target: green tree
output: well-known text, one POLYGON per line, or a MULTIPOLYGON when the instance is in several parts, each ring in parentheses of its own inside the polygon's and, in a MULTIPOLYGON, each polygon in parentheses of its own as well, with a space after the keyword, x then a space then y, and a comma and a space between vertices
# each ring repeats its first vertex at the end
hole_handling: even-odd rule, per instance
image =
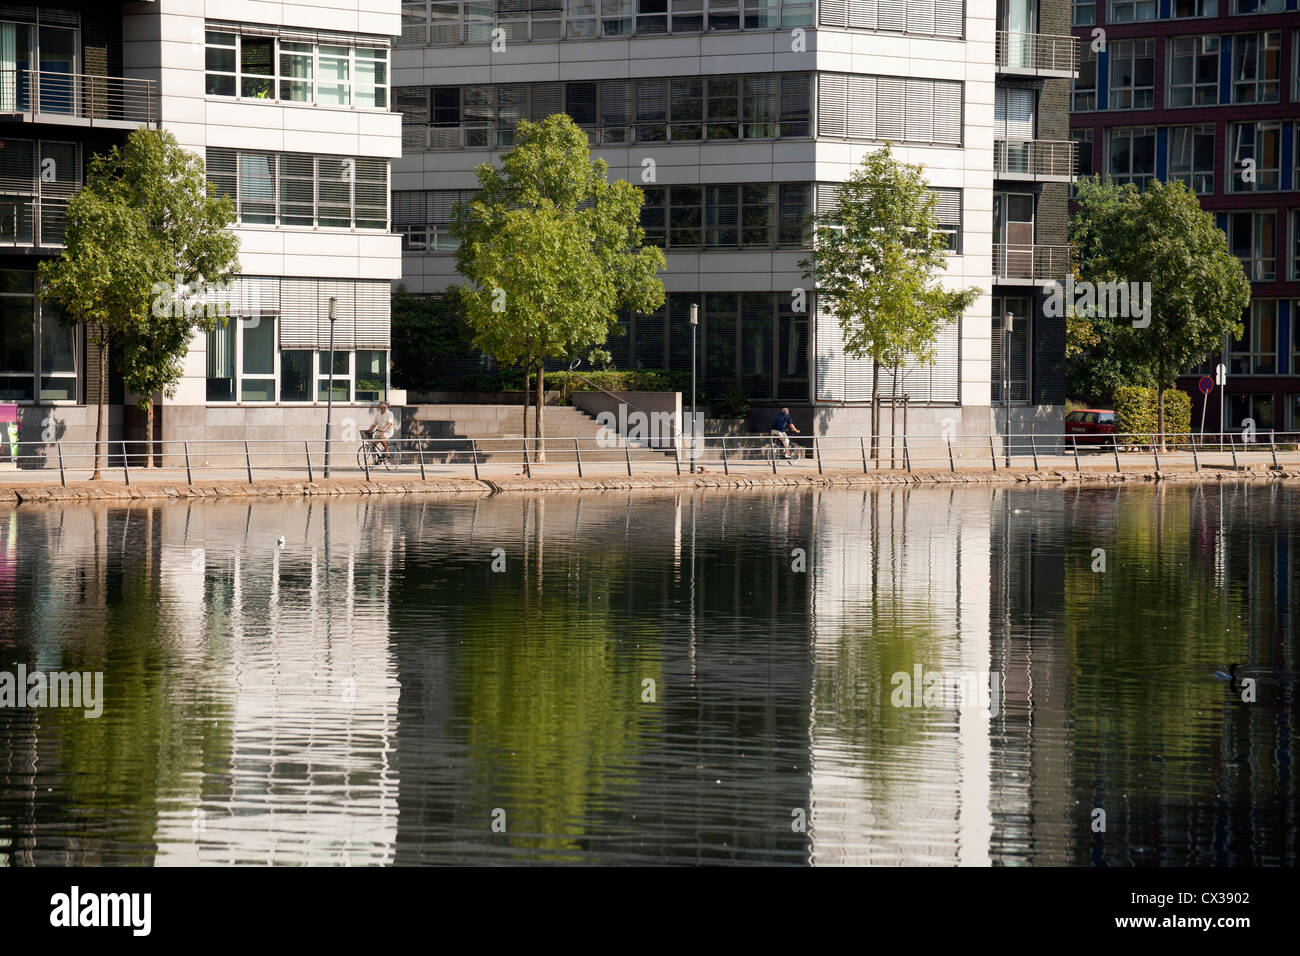
MULTIPOLYGON (((876 437, 879 432, 879 370, 883 366, 892 370, 896 400, 899 369, 909 358, 923 365, 934 362, 936 335, 974 303, 979 291, 975 287, 954 291, 942 288, 935 274, 945 268, 948 240, 935 219, 937 196, 924 180, 921 166, 896 161, 888 144, 869 155, 837 190, 837 206, 814 217, 813 254, 799 263, 807 279, 815 284, 821 313, 838 315, 846 356, 872 360, 872 457, 877 456, 876 437)), ((891 407, 891 434, 895 412, 891 407)))
MULTIPOLYGON (((502 365, 520 365, 536 372, 536 411, 537 461, 545 460, 542 447, 544 395, 543 362, 604 344, 621 307, 649 313, 664 303, 664 289, 655 274, 667 264, 661 249, 641 246, 645 236, 639 222, 644 193, 627 181, 607 182, 607 163, 591 159, 586 134, 566 115, 556 114, 538 123, 519 121, 516 147, 502 157, 500 168, 484 163, 475 171, 481 188, 473 201, 458 206, 452 231, 459 244, 456 266, 469 283, 458 294, 475 346, 502 365)), ((528 381, 525 377, 524 426, 527 434, 528 381)))
POLYGON ((1151 284, 1147 313, 1135 321, 1124 315, 1089 315, 1101 338, 1110 340, 1110 346, 1130 384, 1153 383, 1157 390, 1158 431, 1164 435, 1164 392, 1175 384, 1176 377, 1221 346, 1225 337, 1242 335, 1241 314, 1250 302, 1250 285, 1239 260, 1229 252, 1225 234, 1219 229, 1212 214, 1202 210, 1196 196, 1183 182, 1152 182, 1145 190, 1101 182, 1094 177, 1078 183, 1078 206, 1070 225, 1071 240, 1079 252, 1081 278, 1095 283, 1151 284))
POLYGON ((84 322, 100 357, 94 479, 100 478, 102 444, 105 440, 108 360, 111 348, 126 388, 137 395, 148 416, 148 435, 153 439, 153 396, 174 394, 193 334, 215 328, 227 306, 205 293, 206 302, 196 302, 192 290, 227 281, 238 268, 238 241, 227 228, 234 219, 231 200, 212 194, 206 181, 202 159, 180 147, 171 133, 142 127, 130 134, 125 145, 91 158, 84 188, 69 202, 64 254, 39 266, 43 298, 60 307, 65 323, 84 322))

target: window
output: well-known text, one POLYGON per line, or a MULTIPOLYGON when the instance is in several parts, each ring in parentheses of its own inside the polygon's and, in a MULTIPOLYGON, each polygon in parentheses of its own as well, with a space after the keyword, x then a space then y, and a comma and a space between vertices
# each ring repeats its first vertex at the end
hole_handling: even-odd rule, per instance
POLYGON ((312 402, 311 379, 314 352, 300 349, 284 349, 280 355, 281 377, 280 390, 280 401, 288 403, 293 402, 312 402))
POLYGON ((1230 375, 1271 375, 1277 372, 1277 330, 1278 300, 1253 300, 1243 318, 1243 338, 1231 340, 1228 363, 1230 375))
POLYGON ((1077 74, 1072 83, 1072 110, 1077 111, 1089 111, 1097 109, 1097 55, 1091 48, 1091 44, 1084 44, 1079 57, 1077 74))
POLYGON ((1096 0, 1072 0, 1072 26, 1090 26, 1096 23, 1096 0))
MULTIPOLYGON (((1094 132, 1092 128, 1077 128, 1071 130, 1071 140, 1075 145, 1075 154, 1077 175, 1078 179, 1090 177, 1096 174, 1093 155, 1094 145, 1094 132)), ((1071 194, 1075 192, 1075 184, 1071 182, 1071 194)))
POLYGON ((995 297, 993 297, 991 394, 994 405, 1007 402, 1008 377, 1012 404, 1029 402, 1030 354, 1030 333, 1031 315, 1029 299, 1024 297, 995 297), (1005 332, 1005 318, 1009 313, 1013 318, 1010 335, 1005 332), (1006 359, 1008 353, 1010 357, 1009 368, 1006 359))
POLYGON ((1234 211, 1227 213, 1227 230, 1230 252, 1241 260, 1247 276, 1252 281, 1274 281, 1276 269, 1276 211, 1242 212, 1234 211))
POLYGON ((1219 82, 1220 42, 1217 36, 1178 37, 1171 40, 1170 88, 1168 106, 1188 106, 1217 105, 1219 97, 1219 82))
POLYGON ((342 37, 333 42, 319 42, 319 34, 299 35, 287 32, 280 37, 243 32, 236 26, 211 25, 205 35, 206 91, 208 95, 273 101, 377 109, 388 109, 388 51, 385 46, 369 45, 342 37))
POLYGON ((1108 178, 1118 184, 1131 183, 1143 189, 1155 176, 1155 129, 1150 127, 1111 129, 1108 168, 1108 178))
POLYGON ((1124 23, 1156 20, 1158 11, 1158 5, 1157 0, 1111 0, 1110 11, 1108 19, 1110 23, 1124 23))
POLYGON ((1109 108, 1114 110, 1129 109, 1149 109, 1154 107, 1154 69, 1155 63, 1153 38, 1111 42, 1109 53, 1110 67, 1109 108))
POLYGON ((276 394, 275 385, 275 317, 270 315, 252 317, 238 323, 241 338, 240 381, 240 395, 243 402, 274 402, 276 394))
POLYGON ((1237 429, 1243 428, 1248 418, 1253 422, 1257 431, 1269 431, 1275 428, 1274 409, 1274 399, 1272 394, 1257 394, 1253 395, 1231 394, 1228 397, 1230 428, 1237 429))
POLYGON ((23 270, 0 270, 0 402, 76 402, 78 380, 77 358, 78 327, 61 325, 59 311, 51 304, 42 302, 37 295, 35 272, 23 270))
POLYGON ((424 98, 404 88, 394 93, 406 119, 403 138, 405 147, 444 149, 514 145, 515 127, 521 117, 537 121, 560 111, 568 114, 588 132, 592 145, 808 137, 811 132, 811 80, 808 74, 779 74, 756 76, 719 76, 432 88, 432 124, 425 121, 424 98))
POLYGON ((777 248, 802 248, 806 246, 806 224, 811 212, 811 184, 742 184, 701 187, 685 185, 647 189, 641 220, 647 243, 674 248, 706 247, 777 248))
MULTIPOLYGON (((962 190, 957 188, 931 187, 936 196, 935 218, 938 230, 945 234, 947 250, 956 254, 962 254, 962 190)), ((838 193, 839 183, 818 183, 816 187, 815 200, 817 214, 829 212, 837 208, 839 202, 838 193)), ((1033 196, 1026 196, 1029 217, 1032 221, 1033 196)))
MULTIPOLYGON (((1290 231, 1291 241, 1291 277, 1293 281, 1300 280, 1300 209, 1292 209, 1291 214, 1291 227, 1290 231)), ((1292 365, 1293 373, 1300 371, 1300 365, 1292 365)), ((1300 339, 1293 338, 1293 342, 1300 348, 1300 339)))
POLYGON ((818 75, 818 136, 830 138, 885 140, 958 146, 962 144, 962 83, 949 81, 829 73, 818 75))
POLYGON ((1215 128, 1213 124, 1195 126, 1174 127, 1169 130, 1168 179, 1182 181, 1198 194, 1213 194, 1214 188, 1215 128))
POLYGON ((1173 0, 1172 12, 1173 18, 1214 17, 1218 16, 1218 0, 1173 0))
POLYGON ((403 236, 403 252, 432 253, 456 251, 458 244, 451 234, 455 204, 471 201, 475 194, 475 190, 428 190, 424 191, 398 191, 393 193, 392 201, 394 230, 403 236))
POLYGON ((336 349, 333 353, 326 351, 316 351, 317 363, 317 401, 323 403, 329 401, 332 390, 332 401, 346 403, 352 401, 352 366, 353 352, 336 349), (332 375, 330 357, 332 353, 333 359, 332 375))
POLYGON ((355 402, 372 402, 386 401, 388 396, 388 352, 377 350, 356 350, 356 379, 355 402))
POLYGON ((1269 103, 1278 101, 1280 73, 1280 31, 1274 31, 1270 33, 1237 35, 1233 41, 1232 103, 1269 103))
POLYGON ((388 223, 388 161, 363 157, 329 157, 284 153, 267 153, 208 148, 207 177, 219 194, 230 196, 236 205, 236 219, 242 224, 386 230, 388 223))
POLYGON ((1261 13, 1277 13, 1284 12, 1286 7, 1286 0, 1234 0, 1233 7, 1233 13, 1239 15, 1261 13))
POLYGON ((82 175, 79 144, 70 142, 0 138, 0 246, 57 246, 63 244, 67 202, 81 186, 82 175))
POLYGON ((962 0, 937 0, 931 3, 909 3, 905 0, 840 0, 840 2, 824 2, 819 5, 818 21, 822 26, 843 27, 950 37, 959 37, 963 35, 964 8, 962 0))
POLYGON ((1275 191, 1280 189, 1282 123, 1278 122, 1228 124, 1228 134, 1231 151, 1230 160, 1232 171, 1231 188, 1233 192, 1256 192, 1275 191))

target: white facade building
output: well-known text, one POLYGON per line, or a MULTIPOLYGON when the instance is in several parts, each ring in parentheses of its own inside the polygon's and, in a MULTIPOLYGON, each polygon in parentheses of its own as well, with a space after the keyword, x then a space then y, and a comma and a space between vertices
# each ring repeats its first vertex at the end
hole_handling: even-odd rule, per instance
MULTIPOLYGON (((921 164, 940 197, 940 220, 954 232, 945 285, 980 288, 982 295, 960 322, 940 336, 936 365, 905 369, 899 388, 922 406, 912 424, 953 418, 961 431, 986 434, 993 428, 995 268, 1006 274, 1006 255, 995 255, 995 100, 1005 55, 997 33, 1012 28, 1012 50, 1031 50, 1022 73, 1029 84, 1070 73, 1041 69, 1034 17, 1014 17, 993 0, 791 2, 786 0, 556 0, 411 0, 402 4, 402 36, 394 57, 394 104, 403 115, 404 155, 394 166, 394 228, 404 235, 403 281, 413 293, 438 293, 457 280, 448 226, 452 202, 469 197, 476 184, 474 169, 512 146, 514 122, 567 111, 585 129, 611 172, 647 190, 646 237, 665 246, 667 305, 658 315, 628 317, 629 335, 609 342, 617 367, 690 368, 689 304, 701 304, 699 373, 711 398, 737 384, 754 404, 804 406, 822 434, 860 427, 870 419, 871 364, 844 357, 836 317, 819 314, 808 282, 798 264, 808 253, 802 223, 869 152, 890 140, 900 160, 921 164)), ((1030 247, 1031 268, 1013 284, 1043 285, 1030 247)))

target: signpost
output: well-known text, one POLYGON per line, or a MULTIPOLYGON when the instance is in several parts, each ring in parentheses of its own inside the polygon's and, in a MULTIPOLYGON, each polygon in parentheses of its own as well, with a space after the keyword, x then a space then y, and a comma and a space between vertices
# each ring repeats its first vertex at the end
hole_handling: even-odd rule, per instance
POLYGON ((1225 364, 1220 363, 1216 365, 1215 376, 1215 385, 1220 386, 1220 432, 1226 432, 1225 398, 1227 370, 1225 364))
POLYGON ((1202 441, 1203 441, 1206 412, 1209 396, 1214 388, 1214 381, 1208 376, 1203 376, 1199 382, 1199 389, 1203 396, 1201 429, 1202 441))

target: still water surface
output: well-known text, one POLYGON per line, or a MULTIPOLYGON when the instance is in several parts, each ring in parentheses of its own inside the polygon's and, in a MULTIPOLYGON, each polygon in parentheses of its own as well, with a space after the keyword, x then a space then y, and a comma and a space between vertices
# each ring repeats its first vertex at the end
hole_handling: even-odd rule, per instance
POLYGON ((0 514, 0 670, 103 671, 106 702, 98 720, 69 709, 0 709, 0 864, 385 864, 529 862, 1007 865, 1296 864, 1296 630, 1288 599, 1300 583, 1300 490, 1263 483, 1078 489, 931 488, 640 495, 220 502, 21 508, 0 514), (970 678, 968 697, 895 694, 903 678, 940 672, 970 678), (1255 690, 1213 679, 1235 661, 1255 690))

